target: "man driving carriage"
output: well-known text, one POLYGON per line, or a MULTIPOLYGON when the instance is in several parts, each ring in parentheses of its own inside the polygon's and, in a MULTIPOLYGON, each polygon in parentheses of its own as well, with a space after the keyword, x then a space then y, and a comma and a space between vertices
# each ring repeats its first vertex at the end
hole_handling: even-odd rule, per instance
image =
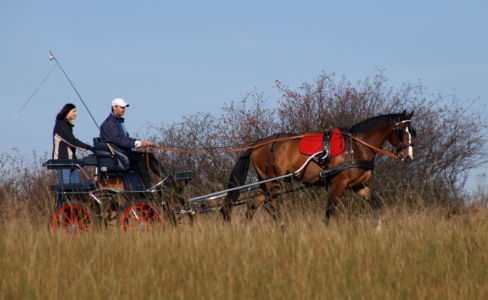
POLYGON ((111 145, 115 150, 121 152, 129 158, 130 166, 131 169, 137 171, 140 175, 143 185, 147 188, 151 187, 151 181, 149 173, 149 167, 160 179, 165 179, 164 184, 169 187, 173 187, 175 183, 172 175, 167 175, 164 169, 154 155, 149 152, 134 151, 132 150, 154 145, 151 141, 131 138, 125 126, 123 117, 129 104, 123 98, 116 98, 112 101, 111 112, 102 124, 100 131, 100 138, 111 145))

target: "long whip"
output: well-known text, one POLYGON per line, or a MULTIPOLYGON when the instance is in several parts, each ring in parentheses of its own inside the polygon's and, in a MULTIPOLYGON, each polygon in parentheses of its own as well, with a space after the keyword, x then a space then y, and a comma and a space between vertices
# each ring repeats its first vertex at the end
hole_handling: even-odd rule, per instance
POLYGON ((82 97, 81 96, 72 82, 67 74, 62 67, 59 61, 54 55, 52 51, 50 49, 50 55, 49 60, 54 60, 74 90, 92 119, 95 124, 100 131, 100 127, 91 113, 82 97))
POLYGON ((56 67, 56 65, 53 65, 53 66, 46 75, 41 82, 34 91, 29 97, 19 110, 11 117, 12 120, 17 118, 19 117, 21 113, 30 102, 32 99, 37 93, 41 87, 42 87, 56 67))

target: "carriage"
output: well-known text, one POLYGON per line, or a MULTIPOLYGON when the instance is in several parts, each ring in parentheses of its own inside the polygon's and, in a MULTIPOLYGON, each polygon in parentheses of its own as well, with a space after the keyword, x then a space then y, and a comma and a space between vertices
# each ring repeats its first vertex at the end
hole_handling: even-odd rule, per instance
MULTIPOLYGON (((55 211, 50 223, 52 231, 82 232, 89 231, 102 226, 120 226, 124 231, 131 230, 148 230, 162 226, 167 223, 176 224, 182 216, 195 214, 193 210, 185 207, 183 203, 176 205, 173 192, 164 187, 164 182, 168 177, 150 188, 143 188, 138 173, 130 169, 130 165, 127 157, 113 149, 110 145, 95 139, 95 149, 93 154, 80 159, 49 160, 42 165, 55 172, 62 169, 78 169, 84 181, 76 183, 63 182, 63 177, 59 175, 59 183, 50 186, 51 191, 55 198, 55 211)), ((182 189, 192 178, 192 171, 186 160, 180 160, 175 163, 169 176, 174 176, 177 188, 182 189)))
POLYGON ((87 178, 93 179, 80 183, 59 183, 51 187, 56 199, 56 211, 51 222, 52 231, 85 231, 100 225, 118 225, 124 230, 146 230, 156 227, 162 227, 166 220, 175 225, 186 215, 192 221, 195 214, 220 210, 225 220, 230 220, 232 206, 247 204, 247 217, 252 218, 257 208, 263 205, 273 218, 282 226, 281 218, 277 205, 277 199, 283 192, 283 182, 296 180, 306 186, 321 185, 329 189, 325 217, 326 224, 333 215, 338 198, 347 188, 370 202, 379 229, 379 211, 381 204, 366 184, 373 172, 375 154, 380 153, 399 159, 413 159, 413 145, 412 140, 415 136, 415 131, 409 122, 413 114, 404 113, 377 116, 361 122, 343 132, 337 129, 311 135, 297 135, 287 134, 268 137, 254 143, 240 156, 231 172, 227 189, 185 200, 179 196, 179 192, 192 178, 192 171, 186 160, 177 161, 172 170, 177 189, 169 190, 163 186, 167 177, 157 184, 147 189, 142 188, 137 173, 130 169, 128 158, 122 154, 117 152, 108 144, 95 140, 94 155, 78 160, 50 160, 43 165, 50 169, 79 168, 87 178), (259 181, 245 184, 249 166, 252 162, 259 181), (244 201, 238 199, 241 193, 257 190, 256 195, 244 201), (313 140, 311 152, 305 151, 302 147, 305 140, 313 140), (396 149, 394 153, 380 147, 387 141, 396 149), (85 167, 94 167, 92 175, 85 172, 85 167), (332 141, 339 145, 335 150, 332 141), (224 198, 224 201, 210 201, 224 198))
MULTIPOLYGON (((320 133, 319 151, 315 153, 303 153, 300 148, 299 136, 288 136, 280 141, 279 135, 268 137, 254 143, 240 156, 231 173, 226 190, 181 201, 177 206, 162 187, 164 180, 149 189, 142 189, 137 183, 137 174, 130 170, 127 158, 121 157, 108 144, 102 145, 95 151, 95 155, 80 160, 48 161, 43 165, 51 169, 96 167, 92 179, 84 183, 66 184, 62 182, 51 187, 56 197, 56 211, 51 223, 53 230, 83 231, 100 223, 119 223, 125 231, 130 228, 143 229, 162 226, 165 215, 175 225, 179 216, 186 215, 192 217, 195 213, 220 210, 226 220, 230 221, 231 207, 244 203, 239 200, 239 193, 258 189, 257 196, 252 200, 247 202, 248 210, 247 217, 252 218, 256 209, 263 204, 276 221, 280 221, 276 200, 283 191, 283 182, 298 179, 307 186, 324 185, 328 191, 325 218, 326 223, 333 216, 338 197, 342 195, 346 189, 350 189, 369 202, 378 221, 377 228, 379 228, 379 211, 381 204, 366 184, 373 172, 376 153, 381 153, 400 160, 413 159, 413 143, 416 133, 410 123, 414 112, 407 114, 406 109, 402 113, 381 115, 367 119, 354 125, 339 135, 348 139, 339 139, 349 146, 348 150, 339 153, 333 158, 327 150, 330 145, 325 137, 330 131, 320 133), (258 182, 245 185, 246 177, 251 163, 258 176, 258 182), (216 206, 198 205, 219 198, 226 198, 216 206), (387 140, 395 149, 395 153, 381 148, 387 140)), ((192 172, 187 169, 180 172, 174 172, 175 180, 184 184, 191 180, 192 172)), ((50 60, 54 60, 59 67, 85 107, 90 111, 54 54, 50 51, 50 60)))

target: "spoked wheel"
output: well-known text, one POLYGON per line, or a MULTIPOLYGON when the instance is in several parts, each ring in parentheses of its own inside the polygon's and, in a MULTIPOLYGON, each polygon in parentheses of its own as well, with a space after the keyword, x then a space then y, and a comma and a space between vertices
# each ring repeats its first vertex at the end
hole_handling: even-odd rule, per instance
POLYGON ((51 222, 51 228, 53 232, 66 232, 75 234, 76 233, 87 232, 92 231, 98 227, 98 220, 95 215, 92 209, 88 206, 82 202, 72 201, 60 205, 59 209, 55 213, 53 218, 51 222))
POLYGON ((149 201, 135 201, 130 203, 122 212, 120 218, 121 226, 124 231, 149 231, 163 227, 163 217, 158 207, 153 203, 149 201))

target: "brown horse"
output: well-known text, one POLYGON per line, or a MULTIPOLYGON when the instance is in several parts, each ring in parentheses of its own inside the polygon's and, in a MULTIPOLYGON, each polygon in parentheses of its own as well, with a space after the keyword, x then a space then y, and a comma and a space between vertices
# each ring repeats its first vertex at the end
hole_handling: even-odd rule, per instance
MULTIPOLYGON (((403 113, 376 116, 361 122, 353 126, 343 134, 346 144, 344 152, 334 157, 326 159, 320 158, 315 158, 306 163, 310 156, 302 154, 299 150, 300 139, 291 134, 284 134, 265 138, 255 143, 257 146, 250 149, 240 156, 231 173, 228 187, 232 188, 244 185, 251 160, 258 176, 258 180, 264 180, 295 172, 294 179, 302 182, 305 186, 324 185, 328 188, 328 199, 325 211, 325 222, 327 223, 334 213, 338 198, 346 189, 350 189, 360 196, 366 198, 373 210, 373 214, 377 222, 377 229, 380 225, 379 212, 382 204, 374 195, 366 183, 372 177, 376 152, 382 152, 396 158, 413 160, 413 148, 412 139, 416 134, 410 122, 413 113, 407 114, 405 110, 403 113), (387 139, 395 149, 395 154, 381 148, 387 139), (295 173, 301 168, 300 172, 295 173)), ((270 215, 282 226, 281 216, 277 206, 277 198, 283 191, 283 181, 277 180, 261 184, 256 196, 247 205, 247 218, 252 219, 257 208, 263 205, 270 215)), ((228 193, 221 210, 225 219, 230 221, 232 207, 238 200, 241 191, 237 190, 228 193)))

